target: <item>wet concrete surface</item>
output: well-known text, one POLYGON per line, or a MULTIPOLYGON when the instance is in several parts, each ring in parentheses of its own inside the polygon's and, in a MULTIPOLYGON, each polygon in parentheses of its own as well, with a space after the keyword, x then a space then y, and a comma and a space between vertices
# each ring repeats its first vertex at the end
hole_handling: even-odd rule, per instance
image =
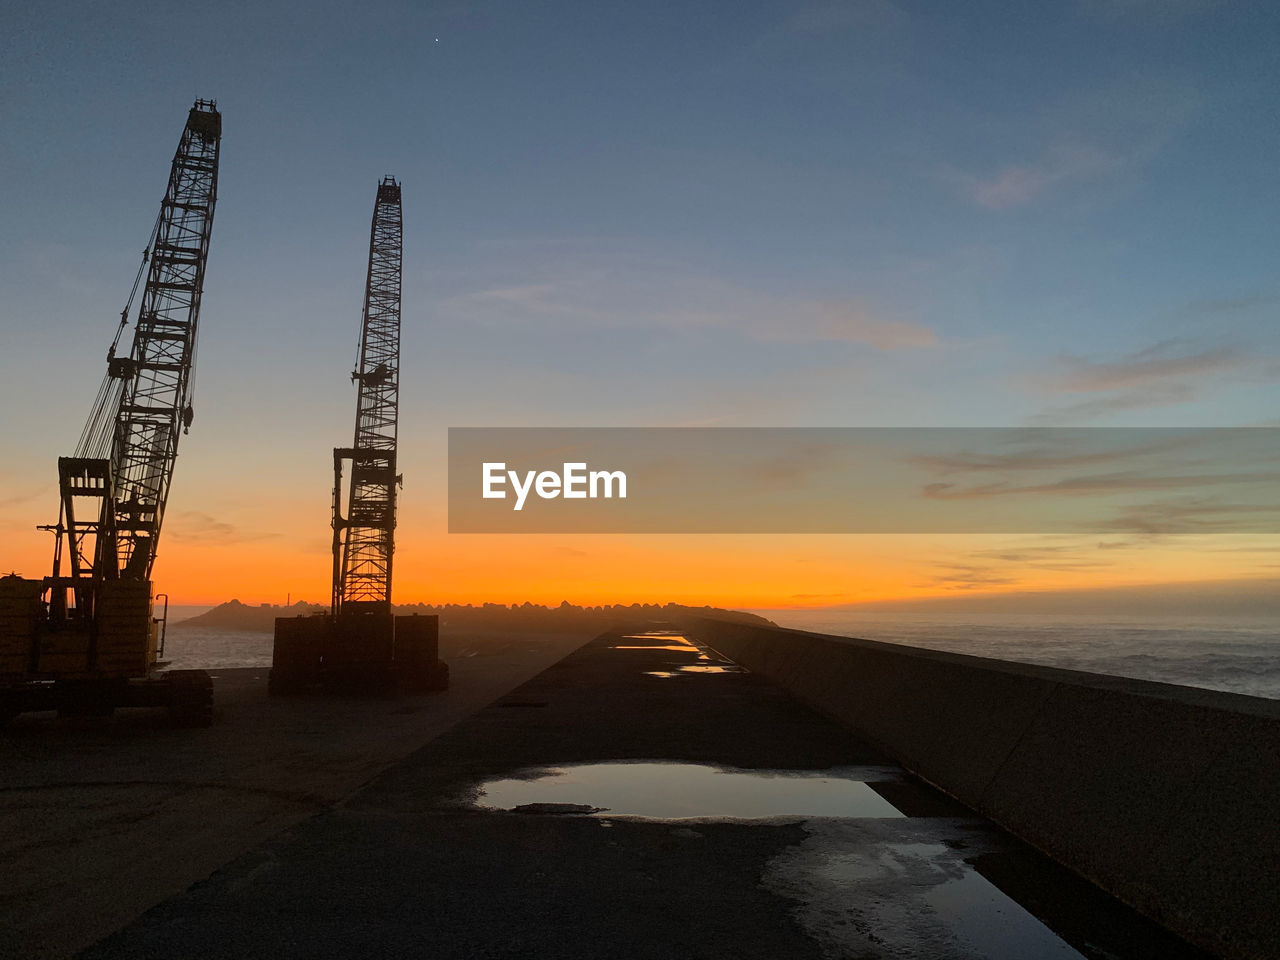
POLYGON ((755 673, 736 672, 659 677, 708 654, 659 635, 650 639, 614 635, 595 640, 382 773, 349 798, 281 833, 82 953, 85 958, 379 957, 868 958, 1200 958, 1204 956, 886 761, 845 729, 813 712, 755 673), (679 819, 610 815, 590 779, 545 801, 520 793, 510 809, 485 808, 485 784, 538 784, 552 771, 640 769, 659 763, 667 770, 697 767, 699 777, 750 775, 808 785, 841 779, 872 789, 893 816, 865 816, 855 800, 813 817, 802 795, 789 812, 736 811, 710 794, 672 780, 670 789, 688 794, 679 819))
POLYGON ((453 683, 448 692, 393 700, 267 698, 265 668, 215 670, 215 724, 207 729, 173 729, 160 710, 121 710, 111 719, 59 719, 52 714, 26 714, 0 730, 0 957, 21 960, 67 957, 124 925, 155 904, 177 894, 284 829, 331 807, 391 764, 589 640, 590 634, 514 636, 474 633, 443 636, 441 652, 450 662, 453 683))

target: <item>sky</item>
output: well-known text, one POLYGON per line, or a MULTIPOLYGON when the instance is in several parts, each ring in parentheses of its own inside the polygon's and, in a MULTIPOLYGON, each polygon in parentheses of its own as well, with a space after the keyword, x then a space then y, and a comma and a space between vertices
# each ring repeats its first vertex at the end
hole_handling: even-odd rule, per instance
POLYGON ((1257 535, 451 535, 446 532, 446 429, 461 426, 1280 426, 1280 198, 1273 163, 1280 150, 1280 8, 1246 0, 1067 0, 1054 4, 909 2, 445 3, 20 4, 0 2, 0 437, 0 567, 34 577, 48 572, 52 537, 34 528, 57 517, 56 458, 73 450, 158 206, 186 111, 197 97, 216 99, 224 116, 219 197, 204 293, 192 431, 182 443, 154 576, 177 602, 320 600, 328 595, 331 447, 350 443, 355 399, 351 384, 375 185, 387 173, 401 180, 405 218, 400 467, 405 477, 397 535, 396 601, 681 602, 776 608, 965 593, 1112 588, 1126 584, 1253 580, 1280 577, 1280 537, 1257 535))

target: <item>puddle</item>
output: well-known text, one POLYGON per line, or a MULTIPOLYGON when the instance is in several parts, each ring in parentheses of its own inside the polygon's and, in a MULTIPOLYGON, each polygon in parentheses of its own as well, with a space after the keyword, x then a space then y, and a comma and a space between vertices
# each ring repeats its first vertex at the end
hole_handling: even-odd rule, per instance
POLYGON ((902 818, 903 814, 863 782, 867 778, 892 779, 896 771, 879 768, 838 768, 822 771, 758 771, 680 763, 642 762, 569 765, 532 771, 529 778, 493 780, 482 784, 477 806, 508 811, 534 804, 538 806, 572 804, 592 808, 613 818, 624 816, 654 819, 717 818, 750 819, 789 817, 902 818))
POLYGON ((747 673, 746 668, 732 664, 722 665, 694 665, 678 667, 668 671, 645 671, 645 675, 667 678, 671 678, 690 673, 718 674, 731 673, 747 673))
POLYGON ((610 649, 621 650, 642 650, 657 651, 664 650, 695 654, 699 652, 697 648, 690 645, 658 645, 614 645, 610 649))
POLYGON ((623 640, 650 640, 655 642, 631 644, 621 643, 612 645, 610 649, 627 650, 671 651, 693 654, 703 654, 699 647, 681 635, 632 635, 619 638, 623 640))
MULTIPOLYGON (((722 669, 718 667, 682 667, 677 669, 692 672, 746 672, 703 645, 689 639, 685 635, 670 633, 654 633, 639 635, 625 635, 620 640, 650 640, 655 642, 640 644, 629 644, 621 643, 612 645, 610 649, 625 650, 665 651, 697 655, 697 659, 712 664, 724 664, 730 669, 722 669)), ((651 675, 666 676, 667 672, 661 671, 651 675)))
POLYGON ((960 941, 972 948, 978 955, 996 960, 1020 960, 1027 957, 1046 958, 1078 958, 1082 956, 1015 901, 970 867, 960 878, 948 881, 929 890, 924 898, 960 941))
POLYGON ((885 944, 893 945, 893 957, 1007 960, 1078 958, 1082 955, 963 860, 974 851, 955 828, 916 820, 898 823, 811 821, 804 826, 810 839, 776 858, 765 871, 765 886, 800 903, 795 914, 802 927, 832 954, 843 956, 880 955, 885 944))

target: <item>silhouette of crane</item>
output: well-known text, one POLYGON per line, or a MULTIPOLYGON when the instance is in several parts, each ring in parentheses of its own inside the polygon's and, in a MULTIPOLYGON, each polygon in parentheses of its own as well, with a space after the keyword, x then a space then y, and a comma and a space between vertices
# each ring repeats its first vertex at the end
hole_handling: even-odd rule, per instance
POLYGON ((213 101, 197 100, 189 112, 171 167, 170 180, 107 359, 107 370, 73 457, 59 457, 60 518, 56 524, 40 527, 56 534, 52 574, 39 582, 14 576, 0 578, 0 709, 6 715, 56 706, 63 714, 110 714, 117 705, 167 705, 176 719, 198 725, 212 721, 212 680, 202 670, 156 674, 167 614, 167 595, 153 596, 150 580, 181 435, 188 431, 194 417, 194 370, 198 342, 198 321, 217 193, 221 116, 213 101), (135 300, 138 302, 131 342, 126 354, 116 355, 135 300), (166 616, 154 618, 154 598, 165 597, 166 616))
POLYGON ((402 249, 401 187, 391 176, 379 182, 372 220, 368 268, 358 362, 351 376, 358 388, 354 446, 334 449, 333 552, 332 616, 336 617, 363 613, 390 614, 392 570, 397 484, 397 447, 402 249), (349 460, 351 467, 346 516, 342 514, 343 465, 349 460))
POLYGON ((383 693, 394 690, 417 691, 445 689, 448 679, 447 665, 438 660, 438 617, 392 615, 391 597, 397 494, 401 481, 397 465, 402 259, 401 186, 393 177, 384 177, 378 184, 372 220, 359 353, 351 378, 358 388, 354 445, 333 450, 332 547, 333 564, 331 606, 328 617, 277 618, 269 690, 273 696, 320 688, 345 692, 383 693), (344 486, 344 466, 350 463, 350 472, 344 486))

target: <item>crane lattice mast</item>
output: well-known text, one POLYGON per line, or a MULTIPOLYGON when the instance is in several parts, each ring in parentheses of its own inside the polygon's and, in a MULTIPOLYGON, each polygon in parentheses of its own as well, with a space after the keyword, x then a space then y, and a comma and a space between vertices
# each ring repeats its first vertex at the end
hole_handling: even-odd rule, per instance
POLYGON ((371 237, 358 364, 351 377, 359 386, 354 446, 334 449, 333 554, 333 582, 332 611, 335 616, 363 612, 390 613, 397 474, 397 443, 402 245, 401 187, 392 177, 385 177, 378 185, 371 227, 371 237), (342 515, 343 461, 352 462, 346 516, 342 515))
POLYGON ((173 473, 179 438, 192 421, 192 379, 197 347, 199 311, 217 194, 221 117, 213 100, 197 100, 191 109, 173 160, 168 185, 138 279, 146 274, 128 355, 116 356, 116 348, 129 316, 129 306, 122 311, 119 330, 108 354, 108 370, 74 456, 59 458, 61 509, 54 565, 52 613, 67 615, 67 588, 74 592, 77 617, 91 617, 96 586, 103 580, 149 581, 173 473), (78 517, 75 502, 87 498, 98 502, 78 517), (61 573, 64 536, 70 575, 61 573))
POLYGON ((332 614, 327 617, 281 617, 276 620, 268 692, 274 697, 313 691, 384 695, 391 692, 426 692, 447 689, 449 672, 438 651, 439 617, 393 614, 391 606, 393 543, 398 486, 397 447, 402 260, 401 186, 393 177, 384 177, 378 184, 370 234, 370 246, 358 359, 352 374, 358 393, 354 446, 334 449, 332 614), (344 490, 344 465, 350 461, 349 489, 344 490))

